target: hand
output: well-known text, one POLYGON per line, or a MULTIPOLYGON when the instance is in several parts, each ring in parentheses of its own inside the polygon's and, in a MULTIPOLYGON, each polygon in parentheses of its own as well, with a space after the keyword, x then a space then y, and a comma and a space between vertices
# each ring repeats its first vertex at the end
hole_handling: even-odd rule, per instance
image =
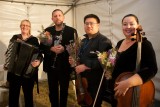
POLYGON ((76 65, 76 62, 72 56, 69 56, 69 62, 72 68, 73 67, 76 65))
POLYGON ((51 38, 50 34, 51 36, 50 32, 46 31, 45 33, 44 31, 44 34, 48 39, 52 39, 51 38))
POLYGON ((125 96, 126 93, 130 87, 142 85, 143 84, 143 80, 142 79, 139 75, 140 74, 134 74, 134 75, 125 80, 118 82, 116 82, 116 87, 114 88, 115 94, 115 96, 125 96))
POLYGON ((83 64, 80 65, 76 66, 75 69, 76 73, 78 74, 85 71, 86 70, 92 69, 88 67, 83 64))
POLYGON ((130 87, 130 84, 128 80, 122 80, 124 81, 116 82, 116 87, 114 88, 115 94, 116 97, 123 96, 125 96, 126 93, 130 87))
POLYGON ((112 77, 112 72, 110 71, 106 71, 104 75, 107 80, 111 79, 112 77))
POLYGON ((35 60, 31 62, 31 65, 34 67, 36 67, 40 65, 40 60, 35 60))
POLYGON ((49 49, 57 54, 61 54, 60 53, 64 52, 64 47, 61 45, 57 45, 52 47, 49 49))

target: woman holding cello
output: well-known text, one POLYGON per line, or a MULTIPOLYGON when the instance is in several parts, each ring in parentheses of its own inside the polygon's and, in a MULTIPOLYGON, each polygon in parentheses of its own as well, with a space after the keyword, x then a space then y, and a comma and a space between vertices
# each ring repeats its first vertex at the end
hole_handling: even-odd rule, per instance
POLYGON ((142 29, 140 28, 139 27, 139 21, 137 17, 133 14, 129 14, 125 16, 124 16, 122 20, 122 26, 123 34, 124 34, 126 38, 122 40, 119 41, 116 46, 117 52, 117 54, 115 66, 112 75, 113 82, 114 84, 112 88, 114 89, 114 93, 113 98, 115 98, 113 102, 112 103, 112 107, 151 107, 153 103, 154 97, 154 85, 152 81, 151 80, 155 75, 157 72, 157 64, 156 59, 155 52, 150 41, 147 40, 147 38, 142 37, 141 33, 142 29), (139 45, 139 41, 140 40, 141 44, 142 45, 139 45), (134 91, 135 89, 139 91, 134 91), (146 95, 146 90, 148 90, 146 95), (137 38, 138 38, 140 39, 138 41, 137 38), (137 37, 134 36, 139 36, 137 37), (137 97, 132 97, 135 96, 137 97))

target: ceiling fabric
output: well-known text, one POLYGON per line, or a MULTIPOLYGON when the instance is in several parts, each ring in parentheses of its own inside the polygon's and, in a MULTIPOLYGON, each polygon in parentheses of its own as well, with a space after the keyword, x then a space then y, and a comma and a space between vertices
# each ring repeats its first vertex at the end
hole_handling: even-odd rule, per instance
POLYGON ((71 6, 74 2, 74 0, 0 0, 1 1, 15 3, 29 4, 45 5, 52 5, 65 6, 71 6))

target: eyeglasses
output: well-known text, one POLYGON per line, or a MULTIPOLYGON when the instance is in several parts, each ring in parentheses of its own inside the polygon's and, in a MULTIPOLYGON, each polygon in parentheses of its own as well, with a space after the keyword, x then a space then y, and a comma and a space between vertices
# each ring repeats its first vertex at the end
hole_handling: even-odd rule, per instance
POLYGON ((28 25, 21 25, 21 27, 31 27, 28 25))
POLYGON ((99 23, 90 22, 86 22, 84 23, 86 26, 90 25, 92 26, 99 23))

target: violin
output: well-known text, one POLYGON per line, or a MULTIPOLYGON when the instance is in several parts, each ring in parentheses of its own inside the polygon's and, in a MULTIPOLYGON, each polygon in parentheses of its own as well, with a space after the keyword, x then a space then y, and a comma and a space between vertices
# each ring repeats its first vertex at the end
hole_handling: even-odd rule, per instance
MULTIPOLYGON (((93 101, 92 102, 92 98, 87 90, 88 86, 88 83, 86 78, 85 77, 81 77, 81 74, 78 74, 74 73, 76 77, 75 78, 76 95, 78 104, 82 106, 91 106, 93 101)), ((72 41, 70 41, 70 45, 71 46, 67 47, 71 49, 68 49, 72 51, 68 51, 70 55, 71 56, 72 56, 75 62, 74 66, 73 64, 74 67, 78 65, 79 65, 79 60, 77 52, 80 47, 80 42, 78 38, 78 36, 75 32, 74 37, 74 42, 72 41)), ((75 68, 74 71, 72 72, 75 72, 75 68)))
MULTIPOLYGON (((154 98, 155 92, 155 87, 152 81, 153 80, 149 80, 149 81, 139 86, 132 87, 126 92, 125 96, 123 96, 117 97, 117 103, 118 101, 117 107, 153 107, 154 98), (148 93, 149 91, 149 95, 148 93)), ((135 30, 137 30, 137 34, 135 35, 136 34, 131 35, 134 36, 130 39, 134 40, 136 39, 138 43, 137 53, 136 70, 135 70, 136 72, 125 72, 121 74, 116 78, 116 82, 114 83, 119 82, 125 80, 129 78, 134 75, 137 71, 139 71, 140 67, 139 64, 140 66, 141 56, 141 51, 142 39, 142 35, 144 35, 144 31, 142 34, 141 30, 142 32, 142 27, 140 26, 135 30)), ((116 88, 116 83, 115 86, 116 88)))
POLYGON ((92 105, 92 101, 93 103, 92 98, 87 90, 88 86, 88 83, 86 78, 85 77, 81 77, 81 75, 79 74, 77 74, 77 78, 75 82, 76 86, 76 91, 78 104, 82 106, 88 106, 92 105))

